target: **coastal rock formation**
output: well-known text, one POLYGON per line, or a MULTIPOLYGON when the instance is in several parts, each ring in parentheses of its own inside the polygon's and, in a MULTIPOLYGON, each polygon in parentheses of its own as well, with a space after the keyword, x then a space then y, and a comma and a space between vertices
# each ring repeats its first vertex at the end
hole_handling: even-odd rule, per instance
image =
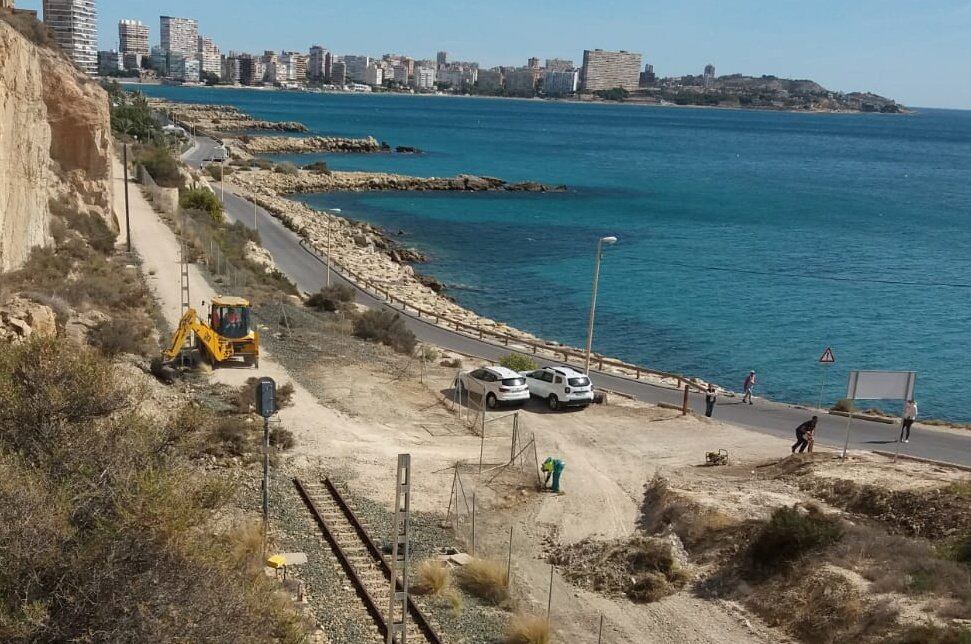
POLYGON ((168 114, 171 119, 184 127, 189 126, 200 132, 212 133, 251 130, 261 130, 285 132, 304 132, 308 129, 301 123, 290 121, 280 122, 255 119, 232 106, 199 104, 184 104, 153 98, 148 101, 152 107, 168 114))
POLYGON ((240 144, 249 154, 309 153, 320 152, 348 152, 367 153, 378 152, 383 149, 381 143, 373 137, 360 138, 356 139, 352 138, 314 136, 310 137, 292 137, 279 136, 275 137, 250 137, 240 144))
POLYGON ((50 243, 49 220, 49 203, 52 199, 66 201, 79 210, 97 214, 114 227, 115 222, 111 207, 110 118, 106 93, 93 81, 84 76, 60 53, 33 44, 5 22, 0 21, 0 180, 0 272, 20 266, 33 247, 50 243))
POLYGON ((49 337, 56 335, 57 329, 54 311, 49 307, 18 296, 14 297, 0 305, 0 342, 16 342, 25 340, 34 335, 49 337))
POLYGON ((471 192, 492 191, 539 192, 553 192, 566 190, 566 186, 550 186, 536 182, 508 183, 501 179, 471 175, 461 175, 450 178, 420 177, 384 173, 335 171, 329 174, 320 174, 302 171, 292 175, 263 170, 253 170, 231 174, 230 180, 240 186, 249 189, 259 187, 279 195, 314 192, 411 191, 466 191, 471 192))

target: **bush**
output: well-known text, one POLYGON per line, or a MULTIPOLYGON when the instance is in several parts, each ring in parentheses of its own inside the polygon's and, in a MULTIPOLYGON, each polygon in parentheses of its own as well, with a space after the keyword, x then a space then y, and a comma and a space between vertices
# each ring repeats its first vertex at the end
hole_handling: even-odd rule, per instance
POLYGON ((399 314, 383 309, 373 309, 367 311, 354 322, 354 335, 363 339, 379 342, 388 346, 400 353, 412 354, 417 344, 417 340, 414 334, 406 328, 403 320, 399 314))
POLYGON ((958 539, 952 547, 950 552, 951 558, 962 563, 971 564, 971 533, 967 533, 958 539))
POLYGON ((832 406, 831 410, 836 411, 848 413, 857 411, 853 400, 847 399, 840 399, 832 406))
POLYGON ((318 161, 304 166, 304 169, 310 171, 311 173, 318 174, 330 175, 331 171, 325 161, 318 161))
POLYGON ((271 446, 281 450, 291 450, 296 444, 295 438, 292 432, 286 429, 280 428, 275 428, 271 431, 269 439, 271 446))
POLYGON ((549 644, 551 640, 551 631, 549 622, 543 617, 518 613, 510 620, 506 630, 505 644, 549 644))
POLYGON ((206 166, 205 170, 214 180, 222 180, 223 177, 231 175, 235 170, 232 164, 222 163, 213 163, 206 166))
POLYGON ((842 529, 835 519, 825 516, 815 507, 802 512, 798 507, 783 507, 775 510, 769 520, 756 535, 749 547, 748 558, 752 570, 758 574, 771 575, 806 554, 836 542, 843 537, 842 529))
POLYGON ((151 320, 142 312, 138 310, 124 313, 119 313, 110 319, 98 325, 89 335, 89 340, 93 346, 98 348, 107 356, 112 358, 121 354, 130 354, 146 356, 151 352, 150 339, 154 326, 151 320))
POLYGON ((342 284, 336 284, 331 286, 322 288, 320 291, 312 295, 307 299, 306 305, 319 311, 331 312, 346 309, 348 304, 354 301, 356 293, 354 288, 348 285, 342 284))
MULTIPOLYGON (((63 220, 62 224, 79 233, 91 247, 103 254, 108 255, 114 252, 117 235, 100 216, 90 213, 81 213, 65 202, 51 200, 49 205, 52 215, 63 220)), ((55 232, 52 219, 52 236, 59 237, 63 240, 67 237, 62 229, 55 232)))
POLYGON ((60 50, 53 32, 46 24, 27 14, 0 11, 0 18, 6 22, 22 35, 26 39, 36 45, 58 51, 60 50))
POLYGON ((138 157, 138 163, 144 166, 156 183, 161 187, 179 188, 183 187, 183 177, 180 171, 179 165, 168 149, 163 146, 151 146, 145 148, 138 157))
POLYGON ((532 358, 523 354, 511 353, 502 357, 499 362, 500 365, 517 372, 537 370, 538 366, 532 358))
POLYGON ((482 559, 473 559, 458 570, 458 579, 460 587, 470 594, 494 605, 503 606, 509 602, 509 590, 506 580, 506 569, 503 565, 496 562, 482 559))
POLYGON ((181 208, 191 210, 198 210, 208 213, 213 222, 219 224, 223 222, 223 207, 217 196, 211 190, 201 187, 181 191, 179 203, 181 208))
POLYGON ((251 161, 252 165, 257 167, 263 170, 268 170, 273 169, 274 165, 271 161, 261 158, 253 158, 251 161))
POLYGON ((451 584, 451 570, 447 565, 435 558, 429 558, 421 562, 417 568, 415 581, 411 587, 416 594, 431 595, 442 595, 448 590, 451 584))
MULTIPOLYGON (((230 405, 234 403, 239 413, 249 413, 251 407, 255 409, 256 399, 256 390, 259 380, 257 377, 251 377, 246 380, 245 384, 239 387, 230 401, 230 405)), ((290 381, 276 387, 275 397, 277 409, 282 409, 293 405, 294 386, 290 381)))
POLYGON ((245 455, 251 451, 251 436, 255 435, 252 429, 252 423, 246 423, 241 417, 232 416, 223 419, 214 426, 212 437, 214 442, 209 448, 210 453, 217 455, 226 455, 239 457, 245 455))
POLYGON ((274 172, 283 174, 288 175, 295 175, 299 174, 299 169, 295 164, 288 162, 282 162, 284 163, 277 164, 274 168, 274 172))

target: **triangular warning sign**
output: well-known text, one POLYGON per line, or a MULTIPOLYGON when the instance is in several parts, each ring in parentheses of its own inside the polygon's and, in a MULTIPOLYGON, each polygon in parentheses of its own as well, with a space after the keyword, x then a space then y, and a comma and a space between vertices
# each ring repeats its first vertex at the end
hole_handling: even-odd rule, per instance
POLYGON ((835 357, 831 349, 832 348, 827 347, 822 355, 819 360, 820 363, 835 363, 835 357))

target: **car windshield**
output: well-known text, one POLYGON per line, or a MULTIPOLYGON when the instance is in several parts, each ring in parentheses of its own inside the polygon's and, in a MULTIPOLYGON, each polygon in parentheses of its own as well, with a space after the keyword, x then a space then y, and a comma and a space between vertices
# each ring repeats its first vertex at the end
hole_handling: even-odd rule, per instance
POLYGON ((502 380, 502 385, 509 386, 517 386, 525 384, 525 379, 520 377, 521 378, 506 378, 502 380))
POLYGON ((591 383, 587 377, 576 377, 574 378, 570 378, 568 382, 571 386, 580 387, 589 385, 591 383))
POLYGON ((236 339, 245 337, 249 332, 250 325, 249 314, 249 309, 245 307, 225 306, 216 306, 213 311, 212 325, 220 335, 226 338, 236 339))

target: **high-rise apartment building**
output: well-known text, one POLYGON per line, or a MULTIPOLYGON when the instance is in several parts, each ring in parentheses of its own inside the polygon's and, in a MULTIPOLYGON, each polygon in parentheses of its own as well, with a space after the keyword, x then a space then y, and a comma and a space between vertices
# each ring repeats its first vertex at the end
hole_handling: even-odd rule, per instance
POLYGON ((214 74, 220 77, 222 70, 222 64, 220 51, 217 45, 209 38, 198 36, 196 58, 200 64, 200 71, 214 74))
POLYGON ((577 91, 579 82, 579 73, 577 70, 557 71, 547 69, 543 79, 543 87, 544 91, 547 96, 564 96, 573 94, 577 91))
POLYGON ((288 72, 288 81, 304 82, 307 80, 308 72, 308 56, 299 52, 283 52, 280 58, 281 62, 287 66, 288 72))
POLYGON ((436 60, 438 68, 442 68, 448 65, 448 52, 444 51, 438 51, 437 54, 437 58, 436 60))
POLYGON ((230 56, 223 56, 221 60, 221 78, 224 83, 239 84, 241 81, 240 58, 231 54, 230 56))
POLYGON ((572 60, 555 58, 553 59, 546 59, 546 70, 561 72, 575 69, 575 66, 572 60))
POLYGON ((345 86, 347 84, 346 63, 342 60, 337 60, 332 63, 331 68, 331 72, 330 83, 339 87, 345 86))
POLYGON ((194 57, 198 49, 198 23, 195 19, 165 16, 160 16, 160 42, 162 50, 167 54, 178 53, 194 57))
POLYGON ((123 55, 117 51, 112 50, 108 51, 98 51, 98 71, 100 75, 105 76, 116 74, 124 69, 123 55))
POLYGON ((710 88, 715 78, 715 68, 713 64, 709 64, 705 66, 703 76, 704 88, 710 88))
POLYGON ((436 76, 436 71, 433 67, 417 66, 414 71, 413 84, 416 89, 421 90, 432 90, 435 88, 436 76))
POLYGON ((137 20, 122 20, 118 22, 119 42, 119 50, 123 55, 128 54, 139 54, 146 57, 150 53, 149 42, 149 27, 137 20))
POLYGON ((53 31, 57 43, 79 69, 94 76, 98 70, 97 37, 97 13, 94 0, 43 0, 44 23, 53 31))
POLYGON ((505 84, 506 90, 510 95, 517 96, 531 97, 535 94, 536 84, 536 76, 533 69, 527 68, 514 69, 510 68, 505 70, 505 84))
POLYGON ((654 71, 654 66, 648 63, 644 65, 644 70, 640 75, 640 81, 639 83, 641 87, 648 87, 654 85, 657 81, 657 77, 654 71))
POLYGON ((492 93, 497 92, 503 88, 503 75, 501 71, 497 69, 489 70, 478 70, 475 87, 481 92, 488 93, 492 93))
POLYGON ((307 79, 313 82, 330 82, 332 62, 332 55, 327 49, 318 45, 311 46, 307 66, 307 79))
POLYGON ((621 88, 629 90, 636 89, 638 85, 641 65, 641 55, 624 51, 614 52, 597 49, 595 50, 585 50, 583 56, 583 65, 580 78, 581 91, 588 92, 621 88))
POLYGON ((365 75, 367 67, 371 64, 371 58, 367 56, 351 55, 346 55, 342 58, 346 69, 346 75, 348 80, 361 83, 365 82, 365 75))
POLYGON ((532 68, 540 68, 540 61, 538 57, 530 57, 527 62, 527 67, 532 68))

